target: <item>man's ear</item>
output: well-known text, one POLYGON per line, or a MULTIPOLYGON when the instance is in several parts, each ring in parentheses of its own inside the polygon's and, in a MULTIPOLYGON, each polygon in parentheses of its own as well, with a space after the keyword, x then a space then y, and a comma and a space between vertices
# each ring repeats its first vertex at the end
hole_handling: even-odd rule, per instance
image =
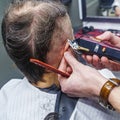
POLYGON ((67 51, 69 47, 69 43, 67 41, 64 49, 64 51, 67 51))

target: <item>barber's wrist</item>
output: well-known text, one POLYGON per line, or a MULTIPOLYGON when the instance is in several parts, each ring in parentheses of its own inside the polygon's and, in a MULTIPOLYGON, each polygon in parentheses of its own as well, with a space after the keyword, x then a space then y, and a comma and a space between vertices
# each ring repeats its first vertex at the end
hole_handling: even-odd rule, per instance
POLYGON ((115 87, 111 92, 109 95, 108 100, 111 105, 114 106, 115 109, 119 111, 120 111, 120 108, 118 107, 120 104, 119 100, 120 98, 118 94, 120 93, 120 85, 119 87, 115 87))
POLYGON ((100 96, 100 92, 103 86, 106 82, 108 79, 107 79, 103 77, 102 78, 98 78, 98 85, 96 85, 95 96, 99 97, 100 96))

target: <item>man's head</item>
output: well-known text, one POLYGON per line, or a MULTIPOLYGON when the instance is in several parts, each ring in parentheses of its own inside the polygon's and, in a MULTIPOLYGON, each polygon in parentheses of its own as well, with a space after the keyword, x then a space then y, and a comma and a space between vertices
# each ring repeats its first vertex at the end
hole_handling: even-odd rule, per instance
POLYGON ((3 20, 2 27, 2 33, 5 47, 9 55, 16 64, 20 70, 24 73, 31 83, 34 83, 41 79, 42 76, 45 71, 43 68, 33 64, 33 63, 28 62, 30 58, 35 58, 48 63, 57 67, 59 63, 62 56, 63 52, 61 52, 65 46, 66 40, 69 39, 73 39, 73 37, 71 25, 69 18, 64 7, 64 6, 59 3, 55 2, 35 1, 26 1, 28 2, 23 2, 15 3, 11 5, 6 14, 3 20))

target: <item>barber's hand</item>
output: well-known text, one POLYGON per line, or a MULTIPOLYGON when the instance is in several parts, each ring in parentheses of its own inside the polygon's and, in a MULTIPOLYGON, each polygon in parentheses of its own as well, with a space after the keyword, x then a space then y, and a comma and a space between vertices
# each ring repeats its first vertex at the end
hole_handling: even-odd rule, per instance
POLYGON ((69 77, 67 78, 60 75, 58 75, 58 79, 60 83, 62 91, 66 93, 71 96, 83 97, 98 96, 99 96, 100 90, 105 82, 107 81, 106 78, 105 78, 95 69, 88 66, 84 65, 77 61, 71 53, 72 52, 68 51, 64 53, 64 58, 63 58, 59 67, 59 69, 65 72, 69 72, 70 73, 69 71, 71 71, 71 73, 69 77))
MULTIPOLYGON (((100 58, 96 55, 91 56, 89 55, 83 55, 83 57, 88 63, 93 65, 94 67, 98 69, 107 68, 114 71, 120 71, 120 63, 119 63, 112 61, 105 57, 104 56, 100 58)), ((112 33, 107 31, 107 32, 104 33, 97 37, 98 38, 102 40, 104 43, 104 41, 109 43, 110 44, 116 46, 114 47, 119 47, 120 49, 120 38, 116 36, 112 33)))
POLYGON ((100 69, 107 68, 110 70, 115 71, 120 71, 120 63, 116 62, 113 61, 108 59, 108 58, 103 56, 103 57, 100 58, 96 55, 91 56, 89 55, 82 55, 85 60, 90 64, 92 64, 96 69, 100 69))

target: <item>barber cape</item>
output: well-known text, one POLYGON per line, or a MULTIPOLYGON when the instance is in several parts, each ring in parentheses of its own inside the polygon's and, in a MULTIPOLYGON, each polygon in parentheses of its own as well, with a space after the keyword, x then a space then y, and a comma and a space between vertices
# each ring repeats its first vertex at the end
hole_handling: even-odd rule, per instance
MULTIPOLYGON (((64 94, 58 89, 53 85, 53 86, 47 89, 41 89, 37 88, 30 84, 26 78, 22 79, 13 79, 11 80, 2 87, 0 91, 0 120, 58 120, 59 117, 59 120, 120 120, 120 114, 114 111, 110 111, 103 108, 99 105, 97 100, 96 99, 80 98, 71 98, 64 94)), ((107 71, 103 72, 106 77, 113 77, 111 72, 107 71)))
POLYGON ((59 120, 69 120, 76 105, 78 98, 73 98, 69 97, 65 94, 61 92, 61 90, 54 85, 48 88, 44 89, 40 89, 35 87, 31 84, 30 84, 26 78, 22 79, 13 79, 11 80, 1 88, 0 95, 0 120, 58 120, 59 117, 59 120))

